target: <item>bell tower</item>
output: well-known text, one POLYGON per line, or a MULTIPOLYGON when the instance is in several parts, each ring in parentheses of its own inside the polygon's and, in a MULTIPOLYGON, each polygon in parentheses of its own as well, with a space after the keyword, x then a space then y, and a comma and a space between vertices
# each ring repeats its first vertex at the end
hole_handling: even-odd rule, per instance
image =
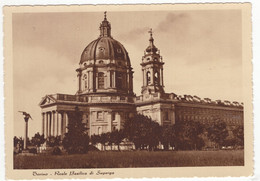
POLYGON ((143 78, 143 84, 141 93, 144 94, 149 94, 158 92, 160 93, 164 93, 163 73, 163 68, 164 62, 162 61, 162 57, 160 56, 160 52, 156 47, 154 44, 153 34, 152 29, 150 29, 149 34, 150 34, 149 45, 146 49, 142 58, 142 62, 140 65, 142 66, 143 78))

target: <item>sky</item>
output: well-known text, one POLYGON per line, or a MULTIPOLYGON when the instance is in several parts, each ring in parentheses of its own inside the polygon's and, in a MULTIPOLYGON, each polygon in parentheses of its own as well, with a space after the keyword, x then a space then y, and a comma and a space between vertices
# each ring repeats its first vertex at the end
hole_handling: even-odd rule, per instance
MULTIPOLYGON (((196 95, 202 98, 207 98, 243 102, 242 91, 242 41, 241 12, 237 10, 202 10, 192 11, 148 11, 112 12, 108 11, 107 18, 111 25, 113 38, 122 43, 128 52, 134 72, 134 91, 137 95, 141 95, 142 74, 140 65, 144 51, 149 44, 149 37, 148 30, 152 27, 155 46, 159 47, 164 63, 164 83, 166 92, 173 92, 179 95, 196 95)), ((23 116, 17 111, 25 111, 30 113, 33 119, 29 124, 29 138, 37 132, 41 132, 41 110, 39 106, 42 97, 48 94, 62 93, 69 94, 75 94, 77 90, 77 75, 75 70, 78 69, 81 53, 88 44, 99 36, 99 25, 103 19, 103 12, 65 12, 63 13, 19 13, 13 14, 13 34, 14 110, 14 128, 16 136, 24 136, 24 125, 23 116)))

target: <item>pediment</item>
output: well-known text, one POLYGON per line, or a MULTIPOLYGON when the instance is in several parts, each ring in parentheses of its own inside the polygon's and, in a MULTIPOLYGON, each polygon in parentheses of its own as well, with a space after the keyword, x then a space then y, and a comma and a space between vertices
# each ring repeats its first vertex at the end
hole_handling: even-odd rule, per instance
POLYGON ((51 96, 50 95, 46 95, 46 96, 42 98, 41 102, 38 104, 41 106, 48 105, 49 104, 56 103, 56 99, 55 99, 51 96))

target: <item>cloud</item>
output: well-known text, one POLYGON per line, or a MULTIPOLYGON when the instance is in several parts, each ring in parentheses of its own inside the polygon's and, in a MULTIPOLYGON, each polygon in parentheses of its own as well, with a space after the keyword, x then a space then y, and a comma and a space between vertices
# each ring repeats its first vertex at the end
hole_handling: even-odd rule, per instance
POLYGON ((184 13, 169 13, 164 20, 161 21, 155 29, 155 31, 159 33, 160 32, 164 32, 173 31, 172 27, 173 25, 175 29, 179 27, 185 23, 190 19, 190 16, 188 14, 184 13), (175 25, 177 26, 174 26, 175 25))

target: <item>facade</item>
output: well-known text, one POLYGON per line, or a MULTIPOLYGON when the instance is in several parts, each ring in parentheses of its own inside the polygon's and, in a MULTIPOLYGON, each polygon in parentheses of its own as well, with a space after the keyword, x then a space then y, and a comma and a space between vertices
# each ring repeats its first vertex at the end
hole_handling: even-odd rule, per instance
POLYGON ((180 96, 173 93, 165 93, 164 89, 163 72, 164 63, 159 50, 154 44, 152 30, 150 33, 149 45, 145 50, 144 57, 143 55, 141 65, 143 76, 143 84, 140 96, 135 96, 133 89, 133 72, 128 54, 123 45, 111 36, 111 25, 107 20, 106 13, 104 19, 100 25, 100 36, 89 44, 83 51, 77 71, 78 83, 78 90, 75 95, 57 94, 44 96, 39 104, 42 109, 42 132, 46 137, 59 135, 63 138, 67 130, 67 125, 76 107, 83 113, 83 121, 88 127, 89 135, 100 134, 106 132, 110 132, 116 129, 122 129, 125 121, 136 113, 139 113, 150 117, 161 125, 169 125, 174 124, 179 121, 192 120, 207 123, 220 119, 224 120, 228 126, 239 125, 243 124, 243 103, 216 100, 218 101, 213 101, 208 98, 202 99, 196 96, 192 96, 188 95, 180 96))

